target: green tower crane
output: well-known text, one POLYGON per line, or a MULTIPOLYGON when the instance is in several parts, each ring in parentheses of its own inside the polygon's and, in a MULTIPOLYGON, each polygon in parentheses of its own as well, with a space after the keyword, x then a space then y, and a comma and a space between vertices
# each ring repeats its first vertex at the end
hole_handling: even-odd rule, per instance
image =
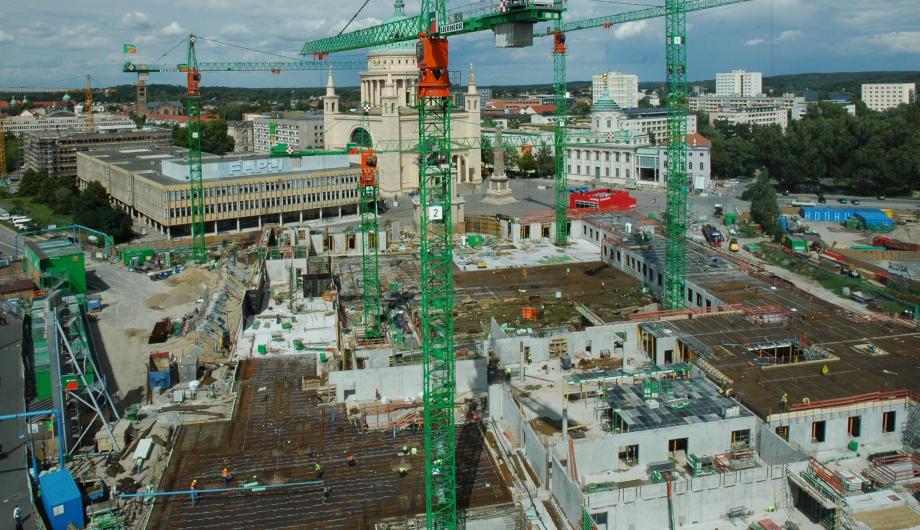
MULTIPOLYGON (((361 154, 361 173, 358 184, 360 224, 362 252, 363 310, 365 329, 365 339, 381 338, 383 333, 380 283, 379 274, 379 241, 378 218, 379 184, 377 177, 377 158, 371 146, 360 146, 366 149, 361 154)), ((364 131, 369 130, 367 117, 371 107, 365 102, 362 107, 364 131)))
POLYGON ((562 23, 560 18, 555 24, 553 53, 554 75, 554 93, 555 113, 554 140, 555 198, 554 202, 555 214, 555 240, 557 245, 565 245, 568 240, 568 197, 567 170, 565 156, 566 134, 566 121, 568 113, 567 83, 565 34, 561 29, 562 23))
POLYGON ((687 74, 686 25, 686 0, 666 0, 665 4, 667 119, 668 140, 666 165, 667 175, 666 220, 667 232, 664 304, 667 309, 678 309, 684 307, 686 278, 686 245, 688 182, 687 118, 689 109, 687 74))
POLYGON ((197 68, 197 59, 195 49, 196 35, 190 35, 188 41, 187 63, 188 67, 188 80, 186 100, 188 143, 189 180, 190 190, 192 253, 192 261, 196 263, 203 263, 207 258, 204 224, 203 186, 202 177, 201 146, 201 108, 200 89, 201 75, 197 68))
POLYGON ((426 524, 429 529, 453 529, 457 528, 454 342, 453 324, 452 157, 451 122, 452 98, 450 89, 447 35, 480 31, 514 23, 557 20, 564 9, 561 2, 539 7, 528 4, 513 9, 482 13, 479 9, 468 16, 461 12, 448 14, 445 0, 422 0, 420 17, 411 17, 305 44, 300 54, 323 57, 328 53, 409 40, 419 39, 417 55, 420 76, 417 95, 420 222, 421 302, 420 313, 422 344, 426 503, 426 524))

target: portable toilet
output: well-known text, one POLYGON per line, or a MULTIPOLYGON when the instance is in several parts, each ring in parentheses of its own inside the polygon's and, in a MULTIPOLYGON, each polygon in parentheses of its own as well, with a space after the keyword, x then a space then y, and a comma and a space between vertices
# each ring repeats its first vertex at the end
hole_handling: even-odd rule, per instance
POLYGON ((42 474, 39 479, 42 503, 52 529, 57 530, 67 530, 70 525, 80 528, 85 526, 84 510, 81 492, 68 469, 42 474))

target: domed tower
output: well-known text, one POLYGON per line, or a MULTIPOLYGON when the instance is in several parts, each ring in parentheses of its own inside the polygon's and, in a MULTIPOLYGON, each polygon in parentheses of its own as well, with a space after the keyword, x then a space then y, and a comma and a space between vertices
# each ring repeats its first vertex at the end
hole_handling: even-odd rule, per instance
MULTIPOLYGON (((416 55, 416 40, 383 45, 371 48, 368 53, 368 70, 361 73, 361 102, 367 102, 372 107, 379 107, 387 87, 387 80, 392 79, 395 95, 400 106, 413 106, 415 102, 415 87, 418 76, 418 71, 416 55)), ((385 22, 392 22, 408 18, 404 12, 404 0, 395 0, 394 7, 394 15, 385 22)))
POLYGON ((606 86, 606 74, 604 77, 604 84, 605 88, 601 97, 594 102, 590 110, 592 123, 592 129, 597 132, 606 132, 617 131, 619 128, 619 121, 623 116, 621 109, 617 104, 610 96, 606 86))

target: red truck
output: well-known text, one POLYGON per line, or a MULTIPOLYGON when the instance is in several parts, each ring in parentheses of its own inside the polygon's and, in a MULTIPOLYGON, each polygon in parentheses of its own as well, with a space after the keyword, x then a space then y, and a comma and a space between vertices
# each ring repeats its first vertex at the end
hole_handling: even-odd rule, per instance
POLYGON ((884 247, 889 250, 908 251, 920 251, 920 244, 908 243, 885 236, 875 236, 872 241, 873 246, 884 247))

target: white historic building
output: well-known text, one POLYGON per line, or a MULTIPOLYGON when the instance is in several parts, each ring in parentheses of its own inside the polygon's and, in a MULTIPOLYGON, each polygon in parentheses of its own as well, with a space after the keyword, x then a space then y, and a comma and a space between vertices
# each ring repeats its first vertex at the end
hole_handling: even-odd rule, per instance
MULTIPOLYGON (((414 107, 418 72, 415 41, 379 46, 371 49, 368 54, 368 70, 360 74, 361 100, 369 109, 368 113, 343 111, 336 93, 331 71, 327 83, 326 95, 323 99, 324 140, 326 149, 340 149, 351 143, 378 147, 378 173, 381 195, 390 198, 419 188, 417 154, 412 152, 399 152, 393 147, 412 145, 418 139, 418 114, 414 107)), ((481 103, 471 66, 468 88, 463 97, 463 105, 451 113, 451 134, 454 139, 465 138, 469 141, 453 142, 469 145, 471 141, 480 139, 480 115, 481 103)), ((477 183, 481 181, 481 154, 479 149, 455 149, 453 153, 453 168, 456 182, 477 183)), ((396 14, 389 21, 405 18, 402 0, 396 0, 396 14)))
MULTIPOLYGON (((667 148, 665 143, 651 144, 648 130, 622 110, 606 92, 591 108, 591 132, 570 132, 566 149, 566 162, 569 181, 588 181, 601 185, 631 186, 640 184, 655 187, 665 186, 668 182, 665 165, 667 148)), ((688 133, 688 178, 694 191, 703 191, 709 188, 711 171, 710 160, 710 142, 695 131, 695 127, 688 133)))

